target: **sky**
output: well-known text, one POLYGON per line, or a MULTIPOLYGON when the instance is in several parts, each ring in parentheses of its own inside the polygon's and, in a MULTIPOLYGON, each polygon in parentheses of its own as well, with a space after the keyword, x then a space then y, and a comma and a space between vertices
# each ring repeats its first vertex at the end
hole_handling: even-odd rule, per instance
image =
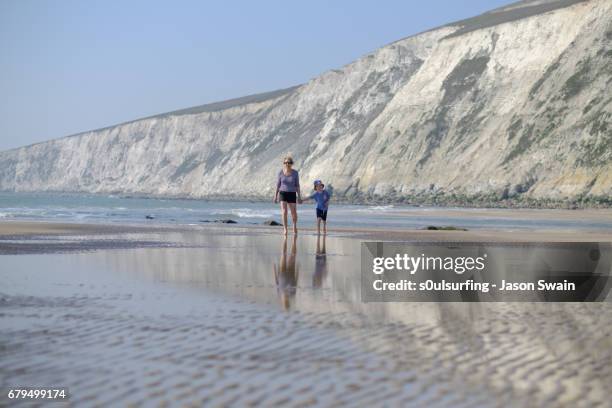
POLYGON ((392 0, 362 1, 358 0, 259 1, 145 0, 0 0, 0 151, 115 124, 151 115, 241 96, 283 88, 303 83, 330 69, 338 68, 390 42, 457 20, 469 17, 508 4, 509 0, 430 0, 426 1, 392 0))

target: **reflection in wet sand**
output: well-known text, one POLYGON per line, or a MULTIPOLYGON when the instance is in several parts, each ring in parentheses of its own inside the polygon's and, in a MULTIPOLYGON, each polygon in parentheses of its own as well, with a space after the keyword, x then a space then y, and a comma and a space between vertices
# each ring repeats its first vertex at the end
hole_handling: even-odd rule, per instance
MULTIPOLYGON (((279 244, 278 235, 250 234, 175 233, 165 239, 199 246, 195 248, 137 249, 7 258, 4 269, 5 313, 17 322, 41 316, 32 329, 12 328, 0 340, 13 355, 0 360, 0 366, 24 384, 45 380, 45 371, 21 371, 25 362, 36 369, 30 354, 42 349, 38 356, 54 376, 58 372, 57 362, 43 358, 49 350, 39 347, 54 342, 66 370, 74 365, 70 357, 76 348, 82 361, 110 370, 126 360, 121 372, 140 374, 140 363, 148 382, 161 381, 163 390, 174 389, 182 371, 188 374, 183 383, 198 385, 180 392, 206 396, 212 405, 248 404, 252 399, 263 405, 296 405, 302 401, 325 405, 380 405, 383 400, 391 406, 604 406, 612 390, 612 309, 610 303, 561 303, 539 304, 517 303, 362 303, 360 288, 360 241, 352 238, 304 235, 279 244), (114 364, 96 365, 97 359, 86 359, 94 345, 114 364), (54 325, 47 334, 39 329, 43 317, 54 325), (43 298, 34 289, 46 280, 43 298), (279 313, 278 298, 283 308, 291 308, 292 313, 279 313), (223 295, 218 301, 210 292, 223 295)), ((74 370, 86 389, 93 379, 74 370)))
POLYGON ((296 248, 297 235, 294 234, 292 240, 291 250, 289 255, 287 255, 287 235, 284 236, 279 264, 274 264, 274 275, 278 294, 281 300, 281 304, 285 310, 289 310, 292 302, 295 298, 298 284, 299 273, 299 269, 296 263, 297 247, 296 248))
POLYGON ((313 288, 317 289, 321 288, 326 277, 328 272, 327 269, 326 239, 326 234, 317 234, 317 243, 315 259, 315 269, 312 280, 313 284, 313 288))

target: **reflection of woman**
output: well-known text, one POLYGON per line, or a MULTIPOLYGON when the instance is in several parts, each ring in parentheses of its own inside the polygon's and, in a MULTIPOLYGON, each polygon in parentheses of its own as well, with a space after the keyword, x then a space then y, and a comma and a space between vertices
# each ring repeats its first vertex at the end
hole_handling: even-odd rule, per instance
POLYGON ((280 261, 279 265, 274 265, 275 282, 277 286, 277 290, 280 296, 283 306, 287 311, 290 307, 291 299, 295 298, 299 273, 298 267, 296 265, 296 244, 297 236, 294 235, 290 255, 287 257, 287 236, 284 237, 280 261))
POLYGON ((315 271, 313 277, 313 288, 321 288, 323 281, 327 275, 326 252, 326 235, 323 235, 321 247, 321 237, 319 234, 317 237, 317 243, 315 263, 315 271))
POLYGON ((299 180, 299 175, 298 171, 293 169, 293 160, 291 156, 284 157, 283 168, 278 175, 277 186, 274 200, 275 204, 280 199, 282 215, 282 220, 284 228, 284 234, 287 235, 287 209, 290 208, 294 233, 297 233, 297 214, 296 203, 302 204, 299 180))

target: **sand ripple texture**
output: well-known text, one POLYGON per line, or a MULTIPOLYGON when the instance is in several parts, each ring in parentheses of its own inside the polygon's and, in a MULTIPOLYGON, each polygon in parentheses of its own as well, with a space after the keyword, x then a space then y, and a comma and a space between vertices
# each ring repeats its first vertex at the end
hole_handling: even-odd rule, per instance
POLYGON ((177 292, 161 292, 136 298, 128 293, 103 293, 97 296, 59 297, 2 296, 1 368, 3 388, 28 385, 67 386, 71 394, 70 406, 140 405, 145 406, 332 406, 606 406, 609 402, 612 360, 609 304, 555 308, 554 313, 540 313, 538 307, 520 314, 507 307, 498 308, 499 316, 469 326, 449 315, 438 325, 378 324, 363 316, 345 313, 334 315, 287 313, 257 307, 247 302, 211 297, 198 302, 183 294, 182 299, 192 305, 179 314, 163 314, 156 317, 140 313, 133 307, 139 301, 153 301, 163 309, 166 302, 176 303, 177 292))
MULTIPOLYGON (((116 306, 133 304, 130 294, 116 293, 90 297, 44 298, 25 296, 2 296, 2 387, 42 384, 68 387, 71 394, 70 406, 106 406, 114 404, 197 406, 209 404, 216 406, 272 406, 349 405, 376 404, 383 400, 391 404, 425 401, 431 398, 441 403, 448 395, 444 392, 427 392, 436 385, 417 381, 418 377, 411 367, 402 365, 404 359, 396 361, 389 355, 370 352, 362 347, 362 339, 347 334, 356 332, 355 322, 330 321, 296 313, 288 314, 256 308, 252 304, 209 298, 179 315, 171 314, 155 317, 137 314, 132 308, 116 306)), ((471 405, 484 395, 452 394, 454 402, 471 405)), ((177 294, 168 292, 151 295, 155 303, 175 302, 177 294)))

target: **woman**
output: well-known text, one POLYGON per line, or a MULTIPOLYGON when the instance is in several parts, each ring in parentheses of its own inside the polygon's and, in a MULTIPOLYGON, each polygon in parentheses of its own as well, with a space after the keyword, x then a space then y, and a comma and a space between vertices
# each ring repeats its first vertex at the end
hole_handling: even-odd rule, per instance
POLYGON ((284 234, 287 235, 287 212, 288 206, 291 211, 291 215, 293 224, 293 230, 296 235, 297 233, 297 219, 296 201, 300 204, 302 203, 299 180, 299 176, 298 172, 292 168, 293 164, 293 160, 291 156, 284 157, 283 165, 283 169, 279 172, 276 191, 274 201, 276 204, 280 200, 284 230, 284 234))

